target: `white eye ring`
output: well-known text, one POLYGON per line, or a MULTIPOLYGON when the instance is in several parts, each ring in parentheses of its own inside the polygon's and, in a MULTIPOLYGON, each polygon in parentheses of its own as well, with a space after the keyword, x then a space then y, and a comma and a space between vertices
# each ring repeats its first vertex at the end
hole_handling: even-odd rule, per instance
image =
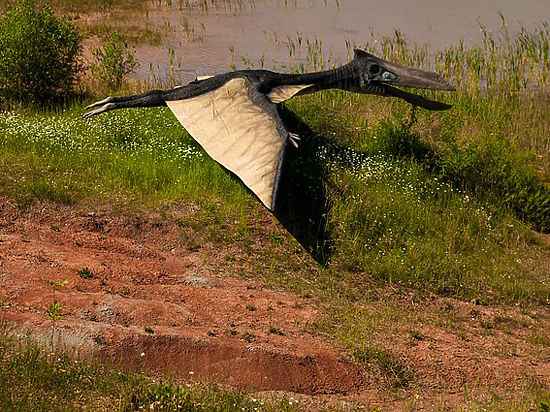
POLYGON ((382 79, 385 81, 391 81, 396 79, 398 77, 392 73, 391 72, 385 71, 382 75, 382 79))

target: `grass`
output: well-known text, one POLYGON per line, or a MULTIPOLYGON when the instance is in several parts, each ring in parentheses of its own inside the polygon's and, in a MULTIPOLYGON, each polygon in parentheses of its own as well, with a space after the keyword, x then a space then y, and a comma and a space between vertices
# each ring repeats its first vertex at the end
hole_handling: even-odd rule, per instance
POLYGON ((90 268, 86 267, 82 267, 78 272, 78 275, 83 279, 90 279, 94 277, 94 273, 93 272, 90 268))
POLYGON ((512 401, 496 396, 485 402, 470 402, 467 408, 461 408, 460 410, 476 412, 488 411, 509 412, 524 410, 530 410, 540 412, 546 412, 550 410, 550 394, 537 387, 526 388, 525 394, 527 394, 520 399, 512 401))
MULTIPOLYGON (((477 298, 485 302, 530 302, 547 303, 549 298, 548 268, 539 261, 548 258, 548 249, 530 227, 545 230, 549 220, 548 198, 550 192, 523 159, 523 152, 502 137, 490 142, 482 139, 464 148, 451 142, 461 131, 457 127, 444 146, 430 145, 417 133, 403 125, 403 109, 398 102, 381 102, 372 98, 352 99, 352 104, 366 112, 378 104, 388 115, 366 128, 363 120, 345 114, 349 106, 348 95, 333 92, 291 101, 284 115, 290 127, 298 129, 304 140, 302 147, 289 155, 290 180, 299 186, 286 188, 282 202, 304 206, 304 193, 313 204, 302 211, 304 220, 319 212, 317 225, 281 221, 315 256, 318 250, 324 250, 328 271, 342 272, 341 276, 380 280, 468 299, 477 298), (332 101, 331 109, 323 105, 324 101, 332 101), (324 121, 332 116, 330 126, 324 121)), ((175 201, 197 204, 200 211, 181 221, 181 226, 204 232, 207 241, 247 244, 251 216, 264 213, 247 190, 233 177, 208 158, 165 108, 115 112, 88 123, 80 119, 81 108, 77 106, 62 113, 11 112, 0 114, 0 127, 5 131, 0 149, 1 193, 15 198, 24 207, 37 199, 69 204, 87 199, 154 207, 175 201)), ((418 122, 433 122, 441 114, 423 113, 418 122)), ((276 234, 277 242, 270 242, 274 251, 288 247, 276 234)))
POLYGON ((197 411, 294 411, 299 410, 290 400, 270 401, 255 399, 238 392, 223 390, 212 386, 198 385, 181 385, 168 381, 156 381, 140 374, 122 372, 89 360, 74 359, 61 352, 38 346, 29 339, 17 338, 5 330, 6 325, 2 325, 3 329, 0 336, 0 408, 4 411, 19 411, 40 410, 57 411, 80 410, 103 410, 124 411, 147 410, 165 411, 174 410, 197 411))
POLYGON ((157 202, 184 198, 199 199, 209 194, 220 199, 223 193, 229 200, 225 207, 241 209, 247 195, 244 189, 234 184, 235 180, 223 172, 217 165, 204 161, 204 155, 165 110, 128 113, 102 118, 99 122, 87 123, 80 119, 82 108, 75 108, 61 114, 43 113, 2 113, 0 126, 4 132, 2 144, 2 166, 12 170, 3 174, 2 183, 6 185, 4 192, 12 194, 23 205, 35 199, 71 203, 91 195, 106 200, 114 195, 141 201, 157 202))
POLYGON ((367 347, 361 350, 357 350, 354 354, 354 358, 359 362, 371 367, 372 364, 382 372, 389 384, 389 386, 395 389, 405 389, 409 387, 414 379, 412 371, 402 361, 386 351, 375 347, 367 347))
MULTIPOLYGON (((550 232, 550 115, 546 92, 550 75, 548 60, 549 28, 545 25, 514 37, 507 34, 505 22, 498 37, 485 32, 481 46, 465 47, 463 43, 436 53, 408 44, 399 32, 367 48, 388 59, 417 67, 436 68, 459 86, 456 94, 425 94, 450 102, 454 109, 440 113, 417 111, 413 122, 409 106, 399 101, 334 91, 293 99, 280 111, 288 127, 302 136, 301 148, 289 151, 282 198, 283 209, 276 216, 284 228, 264 223, 270 216, 241 183, 208 158, 166 108, 113 112, 87 122, 80 119, 83 108, 79 104, 62 111, 18 110, 0 113, 0 194, 16 199, 23 209, 38 200, 65 204, 106 202, 139 210, 177 204, 189 212, 177 220, 183 237, 192 238, 191 249, 208 241, 220 249, 231 246, 227 267, 218 268, 221 274, 261 277, 264 282, 315 298, 325 310, 324 315, 312 328, 337 340, 369 368, 385 376, 390 386, 399 389, 414 387, 415 375, 400 358, 373 342, 373 332, 406 324, 415 316, 388 304, 375 313, 367 304, 382 300, 377 291, 386 286, 419 298, 429 293, 487 304, 513 304, 523 307, 550 305, 550 247, 541 232, 550 232), (303 248, 318 261, 314 264, 303 248)), ((204 388, 200 390, 161 385, 109 372, 106 384, 83 394, 84 402, 93 399, 134 407, 133 398, 145 406, 163 399, 205 399, 209 402, 249 402, 242 396, 204 388)), ((309 67, 321 67, 327 63, 319 42, 299 42, 308 46, 309 67)), ((71 403, 81 400, 54 387, 55 397, 71 403)), ((529 338, 542 347, 548 347, 548 336, 534 333, 529 338)), ((29 396, 47 390, 29 381, 29 396)), ((33 357, 47 366, 49 361, 35 348, 33 357)), ((502 404, 497 398, 488 405, 498 411, 502 404)), ((414 330, 411 339, 423 340, 422 332, 414 330)), ((256 337, 247 332, 242 338, 252 342, 256 337)), ((17 369, 1 376, 20 376, 17 369)), ((283 334, 275 325, 268 332, 283 334)), ((449 313, 449 329, 456 327, 449 313)))

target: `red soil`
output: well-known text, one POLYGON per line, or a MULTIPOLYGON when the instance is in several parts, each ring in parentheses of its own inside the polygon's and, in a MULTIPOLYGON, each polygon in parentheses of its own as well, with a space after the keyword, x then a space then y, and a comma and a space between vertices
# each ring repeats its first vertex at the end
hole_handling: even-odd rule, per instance
POLYGON ((188 248, 181 241, 181 229, 173 222, 154 217, 124 217, 111 212, 87 212, 78 208, 37 205, 26 211, 19 210, 9 200, 0 198, 0 316, 37 336, 48 337, 54 329, 56 336, 66 347, 108 359, 125 368, 169 375, 187 381, 208 381, 254 391, 281 391, 311 395, 332 394, 334 398, 379 403, 400 398, 422 398, 427 401, 416 404, 429 408, 435 399, 461 398, 465 386, 505 393, 521 386, 528 380, 550 387, 550 352, 547 346, 528 343, 525 337, 533 328, 547 328, 550 324, 549 311, 541 309, 530 318, 513 308, 498 309, 438 298, 419 307, 412 303, 402 302, 413 310, 440 311, 442 306, 450 305, 461 320, 460 332, 433 324, 416 325, 425 337, 413 343, 405 330, 398 336, 373 337, 385 345, 414 371, 415 383, 412 389, 400 395, 390 391, 374 373, 355 363, 335 343, 314 334, 308 326, 319 317, 319 310, 313 300, 266 288, 260 282, 213 275, 212 266, 228 264, 210 252, 206 263, 204 247, 188 248), (518 327, 508 334, 497 330, 489 336, 482 336, 480 322, 510 316, 518 327), (60 303, 62 319, 53 323, 45 313, 54 300, 60 303), (85 280, 78 273, 84 266, 91 269, 93 277, 85 280))
POLYGON ((303 300, 290 294, 271 291, 254 282, 228 278, 212 278, 203 269, 199 251, 176 250, 168 246, 178 238, 177 227, 144 227, 141 222, 117 218, 99 218, 94 214, 79 214, 75 210, 34 209, 29 213, 20 213, 5 200, 0 205, 2 234, 0 240, 1 296, 8 306, 4 311, 4 318, 18 321, 28 328, 47 331, 53 327, 45 313, 52 302, 57 301, 62 305, 62 320, 56 321, 56 327, 63 332, 65 342, 114 360, 127 367, 166 372, 174 376, 218 382, 236 387, 257 390, 283 390, 302 393, 345 393, 361 388, 362 371, 328 344, 303 330, 318 312, 303 300), (80 278, 79 271, 86 266, 94 273, 91 279, 80 278), (58 281, 57 288, 51 281, 58 281))

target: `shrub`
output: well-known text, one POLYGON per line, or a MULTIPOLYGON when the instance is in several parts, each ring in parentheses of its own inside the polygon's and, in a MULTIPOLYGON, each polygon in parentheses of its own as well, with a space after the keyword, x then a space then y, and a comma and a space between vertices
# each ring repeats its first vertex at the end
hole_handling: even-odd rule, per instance
POLYGON ((123 38, 118 32, 114 32, 102 48, 97 48, 92 52, 97 62, 90 67, 95 78, 106 87, 111 90, 116 90, 121 87, 126 77, 135 70, 138 64, 135 58, 135 52, 131 49, 123 38))
POLYGON ((82 68, 79 59, 81 48, 81 39, 75 28, 67 19, 56 17, 48 5, 39 4, 36 0, 18 0, 0 19, 0 103, 13 102, 45 104, 65 98, 72 92, 75 81, 80 75, 82 68))
POLYGON ((371 150, 396 157, 413 159, 422 164, 433 174, 449 183, 462 192, 469 193, 502 209, 509 209, 519 218, 532 225, 535 229, 546 233, 550 231, 550 189, 539 180, 528 164, 527 154, 518 150, 502 136, 484 136, 483 140, 461 147, 454 142, 440 143, 443 148, 438 154, 417 135, 397 124, 387 122, 381 124, 378 133, 378 137, 372 145, 371 150))

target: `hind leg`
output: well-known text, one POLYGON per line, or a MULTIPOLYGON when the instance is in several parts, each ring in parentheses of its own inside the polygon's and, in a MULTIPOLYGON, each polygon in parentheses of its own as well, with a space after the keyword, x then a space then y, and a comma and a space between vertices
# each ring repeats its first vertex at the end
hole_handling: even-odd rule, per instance
MULTIPOLYGON (((97 107, 96 108, 85 113, 81 116, 85 119, 101 114, 101 113, 116 109, 117 107, 115 103, 104 103, 104 101, 101 101, 87 107, 86 109, 91 109, 89 108, 97 107)), ((104 100, 111 99, 109 98, 108 98, 104 100)))
POLYGON ((143 94, 123 97, 107 97, 107 98, 89 105, 86 109, 93 109, 83 115, 84 118, 88 118, 109 111, 122 108, 156 107, 165 106, 166 104, 163 97, 164 91, 155 90, 143 94))

